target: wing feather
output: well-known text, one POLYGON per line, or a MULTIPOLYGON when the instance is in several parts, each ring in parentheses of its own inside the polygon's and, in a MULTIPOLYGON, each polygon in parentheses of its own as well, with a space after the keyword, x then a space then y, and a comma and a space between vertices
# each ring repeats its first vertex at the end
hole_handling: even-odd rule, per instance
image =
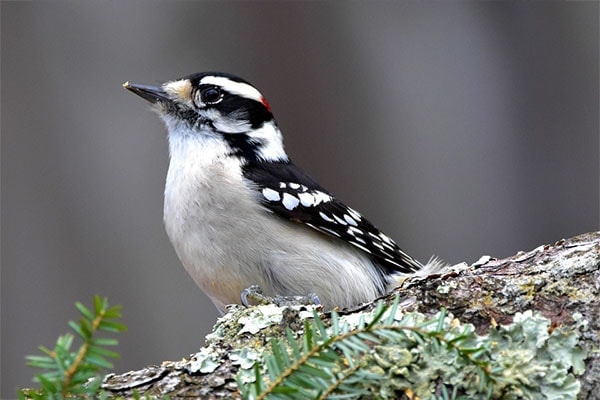
POLYGON ((422 264, 407 254, 390 238, 378 229, 368 220, 355 210, 347 206, 336 198, 303 171, 290 162, 270 162, 266 163, 245 165, 244 174, 256 187, 260 194, 261 201, 266 208, 281 217, 304 224, 326 235, 340 239, 351 244, 365 253, 387 273, 401 272, 408 273, 416 271, 422 268, 422 264))

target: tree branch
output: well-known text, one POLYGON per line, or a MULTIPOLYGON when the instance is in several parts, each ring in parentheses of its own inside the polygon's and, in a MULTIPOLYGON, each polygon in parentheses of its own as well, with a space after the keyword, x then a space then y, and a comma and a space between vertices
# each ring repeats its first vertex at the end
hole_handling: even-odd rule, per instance
MULTIPOLYGON (((440 274, 420 279, 413 277, 405 279, 397 289, 381 299, 390 303, 396 294, 401 296, 401 309, 432 315, 445 308, 463 323, 472 323, 480 335, 499 325, 511 324, 515 313, 530 310, 537 311, 552 321, 552 329, 559 326, 574 327, 582 318, 587 324, 587 329, 580 333, 579 345, 587 354, 585 373, 578 377, 581 387, 578 399, 592 399, 600 392, 600 245, 600 231, 558 241, 553 245, 541 246, 529 252, 522 252, 502 260, 484 257, 471 266, 463 265, 454 266, 440 274), (576 312, 581 318, 575 318, 576 312)), ((248 368, 254 360, 260 359, 260 355, 270 337, 284 337, 286 327, 296 332, 301 331, 306 307, 283 308, 263 305, 260 312, 254 307, 248 309, 232 305, 229 312, 219 320, 206 340, 206 346, 187 360, 175 362, 165 361, 159 366, 153 366, 119 375, 109 374, 102 387, 116 395, 131 399, 135 391, 142 395, 159 396, 169 395, 171 399, 199 397, 204 398, 240 398, 235 376, 239 368, 248 368)), ((344 310, 339 314, 347 315, 371 310, 376 305, 375 301, 350 310, 344 310)))

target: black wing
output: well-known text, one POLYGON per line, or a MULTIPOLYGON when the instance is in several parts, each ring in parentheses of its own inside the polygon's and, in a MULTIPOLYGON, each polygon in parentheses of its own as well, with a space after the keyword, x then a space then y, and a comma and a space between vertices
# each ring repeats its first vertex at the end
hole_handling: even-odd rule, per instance
POLYGON ((249 164, 244 167, 244 176, 255 184, 260 192, 262 201, 264 206, 278 215, 287 219, 305 224, 316 230, 349 243, 366 253, 387 273, 400 272, 407 273, 416 271, 422 268, 422 264, 407 254, 390 238, 379 230, 359 213, 338 200, 330 193, 299 168, 289 162, 263 162, 259 164, 249 164))

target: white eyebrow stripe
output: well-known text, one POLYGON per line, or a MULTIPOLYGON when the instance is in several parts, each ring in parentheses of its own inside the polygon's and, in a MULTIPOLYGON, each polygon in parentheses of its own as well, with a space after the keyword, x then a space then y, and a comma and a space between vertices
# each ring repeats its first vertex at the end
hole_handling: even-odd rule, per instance
POLYGON ((206 84, 220 86, 226 91, 232 94, 238 95, 259 102, 263 103, 263 96, 257 89, 250 85, 246 83, 240 82, 236 82, 224 77, 210 76, 206 76, 200 80, 199 84, 206 84))

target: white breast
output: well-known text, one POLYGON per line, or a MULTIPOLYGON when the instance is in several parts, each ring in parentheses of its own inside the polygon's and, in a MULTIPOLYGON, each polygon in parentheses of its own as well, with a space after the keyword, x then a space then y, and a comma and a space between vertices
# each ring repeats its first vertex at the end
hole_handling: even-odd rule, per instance
POLYGON ((248 182, 242 177, 239 160, 226 156, 228 148, 219 138, 195 135, 171 134, 169 140, 171 159, 165 188, 164 219, 167 233, 181 261, 198 286, 204 290, 222 311, 226 304, 239 303, 241 290, 257 283, 266 294, 297 295, 316 293, 325 305, 344 307, 373 299, 383 290, 385 284, 376 272, 372 262, 359 251, 336 239, 332 239, 301 224, 284 220, 271 213, 260 205, 257 192, 248 189, 248 182))

